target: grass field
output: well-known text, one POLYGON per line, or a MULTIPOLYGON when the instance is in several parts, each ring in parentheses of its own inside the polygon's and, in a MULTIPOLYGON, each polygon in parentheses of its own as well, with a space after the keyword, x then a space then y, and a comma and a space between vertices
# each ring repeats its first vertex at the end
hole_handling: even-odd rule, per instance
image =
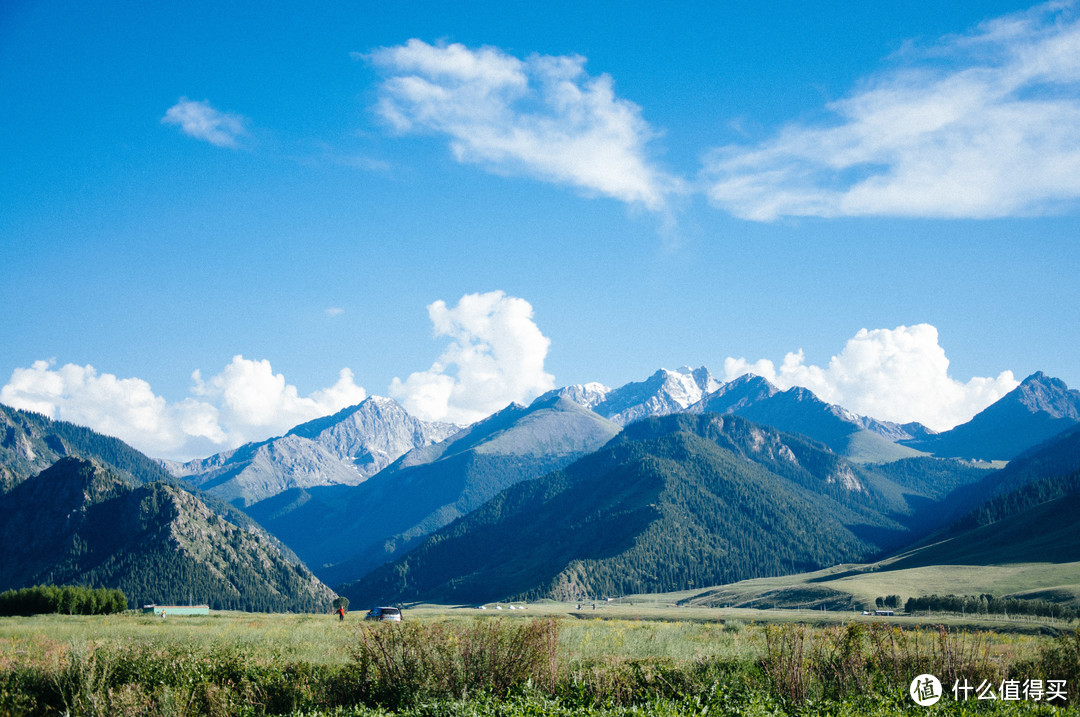
MULTIPOLYGON (((362 612, 351 612, 343 623, 332 615, 215 614, 205 617, 146 617, 138 614, 86 617, 56 615, 0 619, 0 714, 194 715, 199 714, 413 715, 674 714, 924 714, 906 695, 907 684, 918 671, 1001 680, 1054 673, 1080 682, 1080 635, 1050 638, 1023 621, 961 622, 921 617, 884 620, 841 612, 676 606, 697 593, 687 592, 584 604, 544 602, 504 610, 422 605, 407 609, 403 625, 362 623, 362 612)), ((965 703, 949 700, 935 713, 1054 714, 1061 710, 1044 702, 965 703)))
MULTIPOLYGON (((811 610, 852 610, 873 609, 875 598, 890 595, 899 595, 904 598, 929 594, 979 595, 984 593, 1002 597, 1007 595, 1045 591, 1052 591, 1070 607, 1080 606, 1080 562, 1062 563, 1030 563, 995 565, 941 565, 891 570, 891 560, 867 565, 841 565, 807 574, 749 580, 720 587, 672 594, 668 602, 683 602, 691 605, 800 608, 811 610)), ((664 600, 663 596, 649 596, 654 600, 664 600)))

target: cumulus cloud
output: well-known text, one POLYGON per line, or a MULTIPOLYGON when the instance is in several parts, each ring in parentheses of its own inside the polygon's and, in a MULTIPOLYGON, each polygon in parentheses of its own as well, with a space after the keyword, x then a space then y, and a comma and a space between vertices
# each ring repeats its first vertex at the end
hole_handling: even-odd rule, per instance
POLYGON ((525 402, 554 387, 554 377, 543 370, 550 342, 534 323, 532 306, 524 299, 506 296, 502 291, 464 295, 455 307, 449 308, 442 299, 427 306, 435 335, 450 337, 452 341, 429 370, 411 373, 407 379, 393 378, 389 391, 410 413, 428 420, 444 420, 460 423, 470 423, 503 408, 511 402, 525 402))
POLYGON ((35 411, 55 419, 72 422, 118 438, 153 456, 185 459, 198 457, 283 433, 299 423, 329 414, 365 399, 365 390, 354 383, 351 371, 343 368, 335 385, 303 396, 279 374, 274 374, 268 361, 247 360, 237 354, 221 373, 204 381, 199 371, 194 371, 192 395, 175 404, 154 393, 149 383, 139 378, 119 378, 112 374, 98 372, 93 366, 67 364, 57 368, 53 362, 37 361, 29 368, 17 368, 0 392, 0 402, 17 408, 35 411))
POLYGON ((1053 2, 984 23, 966 35, 944 37, 931 46, 901 53, 894 68, 868 80, 854 94, 825 106, 835 119, 827 124, 792 124, 756 147, 728 146, 709 154, 703 174, 712 203, 746 219, 768 221, 783 216, 896 216, 984 218, 1045 213, 1080 197, 1080 30, 1076 2, 1053 2))
POLYGON ((825 367, 807 365, 802 350, 786 354, 778 370, 772 361, 764 358, 751 363, 744 358, 726 358, 724 365, 727 381, 747 373, 759 375, 784 389, 799 385, 810 389, 822 400, 840 405, 859 414, 897 422, 917 421, 936 430, 946 430, 966 421, 1019 385, 1011 371, 1003 371, 996 378, 976 377, 965 383, 948 376, 949 360, 939 343, 938 330, 928 323, 909 327, 901 326, 894 329, 861 329, 825 367))
POLYGON ((163 124, 177 125, 184 134, 220 147, 235 148, 239 146, 239 140, 247 134, 245 117, 235 114, 222 112, 212 107, 207 100, 194 101, 182 96, 177 104, 169 108, 161 120, 163 124))
POLYGON ((378 49, 366 57, 388 75, 381 85, 378 111, 399 132, 426 132, 449 136, 451 150, 458 161, 479 164, 495 172, 517 174, 569 185, 656 210, 663 207, 666 195, 678 189, 680 182, 657 169, 650 160, 645 145, 658 134, 641 118, 640 107, 615 95, 612 78, 606 74, 593 77, 585 72, 585 57, 532 55, 522 60, 490 46, 472 50, 460 44, 434 45, 413 38, 403 45, 378 49))
POLYGON ((237 354, 222 372, 204 381, 198 369, 192 374, 193 394, 204 399, 208 399, 217 406, 223 422, 232 427, 233 443, 284 433, 297 424, 332 413, 344 407, 358 403, 366 397, 366 391, 354 383, 352 372, 347 368, 340 371, 338 381, 331 387, 316 391, 306 397, 300 396, 296 386, 287 384, 284 376, 273 372, 270 362, 266 360, 249 360, 237 354))

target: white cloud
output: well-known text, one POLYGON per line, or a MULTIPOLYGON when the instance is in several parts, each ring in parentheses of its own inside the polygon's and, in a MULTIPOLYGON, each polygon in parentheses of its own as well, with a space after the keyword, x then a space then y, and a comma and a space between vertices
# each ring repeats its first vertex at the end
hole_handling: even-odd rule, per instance
POLYGON ((841 405, 856 413, 879 419, 900 422, 918 421, 935 430, 946 430, 966 421, 1018 385, 1011 371, 1004 371, 995 378, 973 378, 964 383, 948 376, 949 361, 938 341, 938 330, 932 325, 920 324, 911 327, 901 326, 894 329, 860 330, 824 368, 806 364, 802 350, 786 354, 778 371, 772 361, 762 359, 752 363, 743 358, 727 358, 724 365, 727 381, 747 373, 758 374, 784 389, 799 385, 808 388, 824 401, 841 405))
POLYGON ((279 374, 274 374, 268 361, 247 360, 238 355, 218 374, 204 382, 198 370, 193 375, 193 396, 172 404, 154 393, 149 383, 139 378, 121 378, 97 371, 94 367, 69 364, 56 368, 48 361, 37 361, 29 368, 16 368, 9 381, 0 391, 0 402, 20 409, 36 411, 55 419, 69 421, 121 439, 140 450, 157 457, 188 458, 201 457, 251 441, 282 434, 299 423, 335 412, 366 398, 365 390, 355 384, 351 371, 343 368, 335 385, 304 397, 279 374))
POLYGON ((366 397, 366 391, 354 383, 352 372, 347 368, 340 371, 338 380, 332 387, 314 392, 306 397, 302 397, 295 386, 287 384, 283 375, 274 373, 268 360, 248 360, 237 354, 222 372, 204 382, 199 371, 193 373, 193 393, 200 398, 209 398, 218 406, 223 421, 229 426, 233 443, 240 443, 286 432, 296 425, 358 403, 366 397))
POLYGON ((527 301, 496 291, 462 296, 456 307, 448 308, 444 301, 436 301, 427 307, 436 336, 448 336, 453 340, 428 371, 411 373, 405 381, 395 377, 388 391, 411 413, 423 419, 470 423, 503 408, 511 402, 525 402, 554 387, 554 377, 544 371, 544 363, 550 342, 533 322, 533 309, 527 301))
POLYGON ((569 185, 656 210, 663 208, 666 196, 680 187, 680 182, 656 168, 650 161, 645 146, 657 133, 641 118, 640 107, 615 95, 610 75, 590 76, 584 71, 585 57, 532 55, 523 61, 491 46, 473 50, 459 44, 434 46, 413 38, 403 45, 378 49, 368 57, 388 74, 381 87, 378 111, 400 132, 431 132, 450 136, 452 152, 459 161, 480 164, 495 172, 518 174, 569 185))
POLYGON ((931 47, 898 55, 899 66, 870 79, 854 94, 826 106, 836 119, 831 125, 791 125, 757 147, 724 147, 708 156, 704 173, 712 202, 742 218, 767 221, 783 216, 896 216, 985 218, 1046 213, 1080 196, 1080 31, 1076 2, 1054 2, 981 24, 969 35, 944 37, 931 47))
POLYGON ((182 96, 177 104, 169 108, 160 122, 179 126, 184 134, 220 147, 235 148, 239 146, 239 139, 247 135, 245 125, 247 121, 244 117, 231 113, 224 113, 212 107, 207 100, 197 102, 182 96))

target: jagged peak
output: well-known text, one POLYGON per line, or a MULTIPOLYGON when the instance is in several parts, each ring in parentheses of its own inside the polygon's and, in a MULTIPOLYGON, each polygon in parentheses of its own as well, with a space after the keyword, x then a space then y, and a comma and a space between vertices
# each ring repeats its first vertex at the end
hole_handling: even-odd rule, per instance
POLYGON ((561 396, 590 409, 602 402, 613 389, 602 383, 593 381, 580 384, 573 384, 550 390, 542 394, 534 400, 533 404, 546 400, 552 396, 561 396))
POLYGON ((753 373, 744 373, 729 381, 724 385, 739 385, 747 383, 762 384, 775 387, 775 385, 766 378, 760 375, 753 373))
POLYGON ((579 384, 579 386, 586 390, 600 392, 607 392, 612 389, 606 385, 595 381, 579 384))
POLYGON ((1056 417, 1066 417, 1080 420, 1080 392, 1069 388, 1063 380, 1048 376, 1040 370, 1025 378, 1020 385, 1000 401, 1011 399, 1016 401, 1032 412, 1044 412, 1056 417))

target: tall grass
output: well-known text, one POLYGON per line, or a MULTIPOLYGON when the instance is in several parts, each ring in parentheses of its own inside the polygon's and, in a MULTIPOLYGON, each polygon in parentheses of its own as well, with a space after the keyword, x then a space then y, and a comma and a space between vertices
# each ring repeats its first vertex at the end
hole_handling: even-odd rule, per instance
MULTIPOLYGON (((28 715, 340 715, 473 715, 536 716, 546 714, 635 715, 798 715, 925 714, 906 697, 912 677, 928 671, 948 685, 951 679, 990 680, 1023 677, 1069 680, 1069 705, 1075 708, 1080 677, 1080 632, 1052 640, 938 629, 909 629, 886 623, 820 627, 792 624, 765 627, 739 624, 561 620, 526 618, 423 618, 399 624, 340 624, 326 616, 321 627, 282 618, 307 636, 299 644, 264 616, 233 616, 213 624, 195 621, 166 626, 133 618, 121 628, 122 639, 0 636, 0 717, 28 715), (332 655, 310 648, 308 637, 325 633, 332 655)), ((979 704, 949 700, 936 713, 1055 713, 1046 703, 979 704)), ((64 625, 95 626, 78 620, 64 625)))
POLYGON ((364 624, 360 629, 352 653, 358 690, 364 702, 395 708, 430 698, 460 698, 480 692, 502 696, 526 686, 549 693, 554 693, 557 671, 558 632, 555 621, 551 618, 527 621, 478 620, 464 626, 444 621, 428 623, 413 622, 364 624))
POLYGON ((985 680, 997 685, 1007 676, 1008 666, 1004 661, 992 659, 987 633, 970 633, 939 626, 936 630, 903 628, 882 623, 867 625, 853 621, 846 626, 812 628, 797 624, 765 627, 766 651, 760 665, 775 694, 796 703, 825 698, 840 699, 873 691, 882 692, 905 691, 913 677, 926 673, 937 676, 943 684, 951 685, 957 680, 966 679, 978 683, 985 680))
POLYGON ((1075 707, 1080 706, 1080 627, 1071 632, 1063 634, 1051 643, 1044 645, 1035 658, 1019 662, 1012 669, 1014 677, 1029 677, 1038 679, 1049 678, 1057 680, 1066 680, 1069 704, 1075 707))

